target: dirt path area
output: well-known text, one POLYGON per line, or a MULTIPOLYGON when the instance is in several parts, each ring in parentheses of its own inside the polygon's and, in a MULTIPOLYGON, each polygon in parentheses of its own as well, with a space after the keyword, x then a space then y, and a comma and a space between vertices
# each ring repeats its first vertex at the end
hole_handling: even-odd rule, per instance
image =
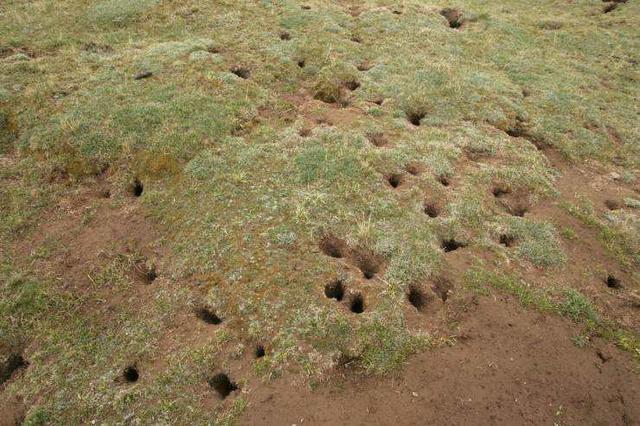
POLYGON ((292 385, 284 378, 269 385, 249 391, 251 403, 242 420, 243 424, 287 425, 316 424, 591 424, 626 425, 640 424, 640 378, 632 371, 637 368, 630 356, 603 342, 595 342, 592 348, 581 349, 572 344, 570 337, 577 333, 577 328, 568 321, 526 310, 507 297, 488 297, 480 299, 474 310, 468 313, 463 326, 464 338, 453 346, 420 354, 410 359, 405 369, 396 378, 363 378, 350 371, 312 391, 302 386, 292 385))

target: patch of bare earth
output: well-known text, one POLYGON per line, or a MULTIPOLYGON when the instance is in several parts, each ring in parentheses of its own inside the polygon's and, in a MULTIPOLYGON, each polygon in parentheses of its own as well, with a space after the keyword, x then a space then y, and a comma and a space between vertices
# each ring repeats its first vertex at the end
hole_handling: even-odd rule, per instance
POLYGON ((581 424, 587 419, 589 424, 631 424, 640 417, 640 379, 634 371, 637 367, 629 355, 601 341, 595 341, 592 348, 577 348, 569 339, 579 331, 577 326, 561 318, 539 314, 520 307, 517 301, 501 296, 481 298, 466 312, 455 345, 415 355, 403 370, 391 378, 365 377, 347 370, 314 390, 291 385, 286 376, 267 385, 245 390, 250 403, 241 422, 246 424, 505 424, 581 424))

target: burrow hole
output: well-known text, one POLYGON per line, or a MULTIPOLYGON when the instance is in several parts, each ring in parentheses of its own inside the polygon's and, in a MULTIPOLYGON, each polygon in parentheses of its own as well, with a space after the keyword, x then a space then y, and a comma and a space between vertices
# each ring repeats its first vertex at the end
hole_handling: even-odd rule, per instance
POLYGON ((510 234, 501 234, 499 238, 499 243, 507 247, 511 247, 515 245, 516 241, 516 237, 510 234))
POLYGON ((442 10, 441 9, 440 13, 447 21, 450 28, 459 29, 464 23, 463 14, 460 10, 451 8, 446 8, 442 10))
POLYGON ((382 132, 371 132, 373 133, 368 133, 366 136, 369 142, 370 142, 377 147, 381 147, 387 144, 388 142, 385 136, 382 132))
POLYGON ((141 261, 136 264, 135 270, 142 281, 146 284, 151 284, 158 277, 155 265, 148 266, 144 261, 141 261))
POLYGON ((196 317, 208 324, 218 325, 218 324, 222 323, 222 319, 211 309, 203 306, 196 309, 196 317))
POLYGON ((248 79, 250 76, 250 72, 247 68, 239 66, 235 66, 231 67, 230 72, 243 79, 248 79))
POLYGON ((361 293, 357 293, 350 298, 350 300, 349 304, 351 312, 358 314, 364 312, 365 308, 364 302, 364 298, 361 293))
POLYGON ((619 201, 615 200, 609 199, 605 201, 605 205, 607 208, 608 209, 612 211, 622 208, 622 204, 619 201))
POLYGON ((524 217, 527 212, 528 212, 529 208, 527 205, 522 204, 518 204, 509 208, 509 212, 514 216, 520 217, 524 217))
POLYGON ((422 311, 426 306, 428 299, 423 290, 417 286, 411 286, 407 294, 407 298, 410 304, 415 307, 418 311, 422 311))
POLYGON ((232 381, 227 374, 223 373, 218 373, 208 380, 208 385, 212 388, 217 392, 221 399, 225 399, 230 393, 238 389, 237 384, 232 381))
POLYGON ((349 80, 344 83, 344 85, 348 90, 353 91, 354 91, 360 87, 361 85, 358 81, 354 80, 349 80))
POLYGON ((326 235, 321 240, 319 245, 323 253, 331 257, 338 258, 342 258, 345 256, 347 249, 346 243, 342 240, 332 235, 326 235))
POLYGON ((387 180, 390 186, 394 188, 397 188, 403 183, 404 179, 403 175, 399 173, 393 173, 395 174, 388 175, 387 180))
POLYGON ((453 284, 447 278, 443 277, 437 277, 432 288, 433 292, 437 294, 443 302, 446 302, 453 287, 453 284))
POLYGON ((304 68, 306 64, 306 63, 305 59, 299 59, 297 62, 298 67, 300 68, 304 68))
POLYGON ((265 348, 263 344, 260 343, 256 345, 255 352, 254 354, 256 359, 257 359, 261 358, 265 356, 265 348))
POLYGON ((331 298, 340 301, 343 299, 345 289, 342 280, 335 280, 325 285, 325 290, 324 290, 326 298, 331 298))
POLYGON ((494 197, 499 198, 503 197, 503 196, 511 193, 511 191, 507 186, 501 185, 497 185, 492 189, 492 193, 494 197))
POLYGON ((423 170, 420 164, 416 163, 409 163, 405 166, 405 170, 410 174, 414 176, 416 176, 420 174, 423 170))
POLYGON ((431 218, 435 218, 438 217, 439 213, 439 209, 437 205, 435 203, 427 202, 426 204, 425 202, 423 209, 425 214, 431 218))
POLYGON ((358 267, 361 271, 365 279, 373 279, 380 269, 380 261, 376 255, 371 252, 367 250, 362 250, 361 252, 356 254, 356 262, 358 267))
POLYGON ((619 279, 612 275, 608 275, 606 281, 607 286, 610 288, 616 289, 620 289, 622 287, 621 283, 619 279))
POLYGON ((299 136, 304 137, 306 137, 305 138, 310 136, 312 132, 310 128, 306 127, 304 127, 299 130, 299 136))
POLYGON ((3 365, 0 365, 0 385, 1 385, 12 377, 15 372, 22 368, 26 368, 29 364, 20 354, 12 353, 14 354, 10 354, 6 361, 3 365))
POLYGON ((285 31, 281 31, 279 35, 280 39, 284 41, 287 41, 291 39, 291 34, 285 31))
POLYGON ((132 183, 130 186, 130 190, 131 194, 135 197, 139 197, 143 194, 144 186, 143 184, 137 177, 132 183))
POLYGON ((407 119, 412 125, 416 126, 420 126, 421 122, 421 121, 426 115, 427 114, 421 111, 410 111, 406 113, 407 119))
POLYGON ((457 250, 457 249, 466 247, 466 244, 457 240, 453 238, 449 238, 451 239, 443 239, 441 242, 441 247, 444 251, 445 252, 449 252, 457 250))
POLYGON ((448 176, 444 175, 440 175, 437 179, 439 183, 446 187, 450 186, 451 182, 450 178, 448 176))
POLYGON ((130 365, 125 368, 122 373, 123 378, 127 382, 132 383, 136 382, 139 378, 139 373, 137 367, 134 365, 130 365))

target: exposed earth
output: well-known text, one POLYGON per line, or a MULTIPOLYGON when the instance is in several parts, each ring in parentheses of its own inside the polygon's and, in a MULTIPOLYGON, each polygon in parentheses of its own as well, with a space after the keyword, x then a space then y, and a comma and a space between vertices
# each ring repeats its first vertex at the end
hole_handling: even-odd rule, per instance
POLYGON ((332 1, 7 0, 0 4, 0 425, 29 424, 509 424, 640 424, 640 4, 636 1, 459 1, 455 3, 386 0, 332 1))

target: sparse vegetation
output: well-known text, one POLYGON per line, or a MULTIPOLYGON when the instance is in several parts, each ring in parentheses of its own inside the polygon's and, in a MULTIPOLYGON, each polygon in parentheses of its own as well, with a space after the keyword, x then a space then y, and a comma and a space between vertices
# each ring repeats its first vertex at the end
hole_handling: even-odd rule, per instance
MULTIPOLYGON (((25 424, 143 423, 234 424, 250 404, 242 390, 283 375, 284 370, 299 372, 301 383, 322 382, 347 359, 350 367, 381 375, 402 367, 412 354, 453 341, 468 293, 507 292, 527 307, 565 316, 640 357, 632 312, 607 312, 604 307, 614 296, 625 302, 620 309, 635 310, 631 296, 640 286, 640 204, 637 193, 640 152, 638 61, 640 2, 553 3, 463 1, 452 5, 415 1, 365 0, 356 6, 336 1, 159 1, 5 0, 0 6, 0 299, 0 360, 24 361, 4 377, 2 392, 25 400, 25 424), (610 258, 600 267, 615 275, 619 285, 585 282, 583 288, 562 280, 563 267, 592 258, 590 231, 610 258), (548 287, 529 282, 526 274, 542 276, 548 287), (237 372, 228 368, 251 359, 237 372), (212 409, 207 397, 221 396, 212 409), (420 326, 407 326, 415 314, 420 326), (593 298, 592 287, 606 296, 593 298)), ((589 346, 581 334, 573 339, 578 347, 589 346)))

